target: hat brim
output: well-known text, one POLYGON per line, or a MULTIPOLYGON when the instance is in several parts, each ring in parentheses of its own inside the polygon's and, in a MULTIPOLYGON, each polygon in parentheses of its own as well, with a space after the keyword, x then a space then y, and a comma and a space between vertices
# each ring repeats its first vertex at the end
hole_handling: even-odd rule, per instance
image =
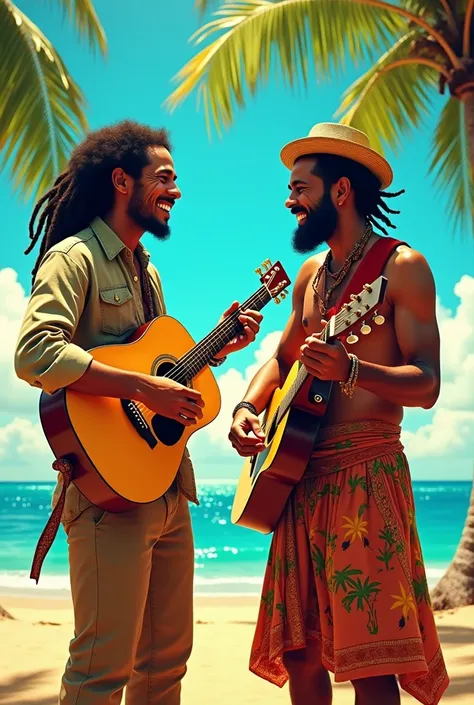
POLYGON ((291 171, 297 158, 309 154, 330 154, 347 158, 360 163, 376 175, 381 183, 381 189, 386 189, 393 181, 393 172, 391 166, 381 155, 369 148, 347 140, 325 137, 308 137, 295 140, 284 146, 280 154, 283 164, 291 171))

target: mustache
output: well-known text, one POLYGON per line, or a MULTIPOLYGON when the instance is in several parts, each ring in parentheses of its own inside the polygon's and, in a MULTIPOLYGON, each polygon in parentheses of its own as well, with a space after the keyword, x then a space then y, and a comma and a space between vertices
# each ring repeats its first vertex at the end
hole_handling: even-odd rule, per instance
POLYGON ((157 199, 159 200, 167 202, 171 205, 175 205, 174 204, 176 200, 175 198, 163 196, 161 196, 157 199))
POLYGON ((291 208, 290 211, 293 215, 295 215, 299 213, 308 213, 308 212, 304 207, 300 206, 295 206, 291 208))

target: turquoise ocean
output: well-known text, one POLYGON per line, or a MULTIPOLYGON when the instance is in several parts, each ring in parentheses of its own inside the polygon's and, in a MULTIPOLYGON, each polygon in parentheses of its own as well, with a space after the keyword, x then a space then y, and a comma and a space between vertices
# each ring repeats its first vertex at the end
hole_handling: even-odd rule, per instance
MULTIPOLYGON (((271 537, 230 524, 230 515, 235 485, 228 483, 202 483, 199 488, 200 506, 191 505, 195 541, 195 594, 200 595, 259 595, 271 537)), ((38 586, 28 576, 36 543, 49 516, 53 483, 24 483, 0 482, 0 594, 32 595, 51 597, 65 597, 69 592, 66 538, 62 526, 44 563, 38 586)), ((413 481, 416 514, 429 585, 435 584, 451 560, 462 532, 471 490, 471 482, 413 481)))

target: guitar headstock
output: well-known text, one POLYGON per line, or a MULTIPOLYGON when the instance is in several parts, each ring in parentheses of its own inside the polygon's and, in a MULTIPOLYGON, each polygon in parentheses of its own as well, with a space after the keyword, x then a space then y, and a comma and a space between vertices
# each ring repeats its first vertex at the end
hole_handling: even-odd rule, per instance
POLYGON ((273 266, 268 258, 262 264, 261 268, 258 268, 254 271, 259 275, 261 283, 266 287, 269 293, 277 305, 288 295, 287 288, 291 282, 287 274, 278 260, 273 266))
POLYGON ((376 307, 382 303, 384 299, 387 283, 387 279, 381 276, 370 284, 365 284, 360 293, 351 295, 351 303, 344 304, 336 315, 332 316, 328 324, 328 337, 333 338, 348 330, 349 334, 345 340, 349 345, 357 343, 359 339, 358 332, 364 335, 370 334, 371 330, 370 322, 372 321, 377 325, 383 325, 385 318, 376 311, 376 307))

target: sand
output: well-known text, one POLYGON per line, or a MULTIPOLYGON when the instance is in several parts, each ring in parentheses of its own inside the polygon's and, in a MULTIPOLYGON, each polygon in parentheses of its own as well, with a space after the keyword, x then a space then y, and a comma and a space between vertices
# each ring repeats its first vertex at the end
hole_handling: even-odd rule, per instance
MULTIPOLYGON (((182 705, 261 705, 290 703, 287 687, 280 689, 256 677, 248 671, 248 655, 253 634, 258 598, 205 598, 195 599, 195 645, 183 687, 182 705)), ((57 705, 58 686, 68 652, 68 645, 73 629, 71 604, 68 600, 58 601, 35 598, 27 599, 9 596, 0 597, 0 603, 15 617, 15 621, 0 620, 0 704, 5 705, 57 705)), ((451 682, 442 702, 470 705, 474 702, 474 606, 437 614, 436 619, 451 682)), ((348 705, 353 702, 353 691, 350 684, 336 684, 334 694, 333 705, 348 705)), ((417 702, 404 694, 401 699, 404 704, 417 702)))

